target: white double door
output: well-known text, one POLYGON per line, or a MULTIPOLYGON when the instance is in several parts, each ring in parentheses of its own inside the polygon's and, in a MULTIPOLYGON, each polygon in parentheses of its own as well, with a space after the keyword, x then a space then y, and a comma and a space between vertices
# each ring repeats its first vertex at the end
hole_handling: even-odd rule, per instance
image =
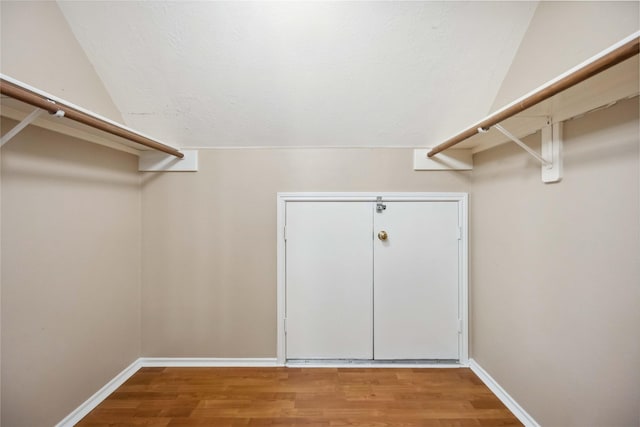
POLYGON ((363 359, 388 360, 437 359, 458 360, 460 356, 459 264, 460 260, 460 203, 455 201, 400 201, 384 202, 385 208, 379 209, 376 202, 350 201, 302 201, 286 203, 286 359, 363 359))

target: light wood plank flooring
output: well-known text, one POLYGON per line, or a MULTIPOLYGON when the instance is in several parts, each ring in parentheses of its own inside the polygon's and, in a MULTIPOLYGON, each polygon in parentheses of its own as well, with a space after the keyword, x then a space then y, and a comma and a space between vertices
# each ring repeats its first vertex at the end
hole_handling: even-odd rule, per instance
POLYGON ((142 368, 79 423, 78 427, 131 425, 164 426, 387 426, 407 427, 420 426, 518 426, 522 425, 474 374, 467 368, 454 369, 280 368, 142 368))

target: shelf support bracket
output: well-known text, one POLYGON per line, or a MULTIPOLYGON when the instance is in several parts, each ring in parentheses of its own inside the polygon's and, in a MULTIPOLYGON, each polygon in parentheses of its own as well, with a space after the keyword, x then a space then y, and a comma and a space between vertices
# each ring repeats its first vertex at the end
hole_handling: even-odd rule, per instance
POLYGON ((548 183, 558 182, 562 179, 563 171, 563 122, 553 123, 550 121, 549 125, 541 129, 541 154, 547 159, 551 159, 551 167, 548 168, 542 167, 541 177, 543 182, 548 183))
POLYGON ((548 183, 557 182, 561 180, 562 176, 562 123, 553 123, 549 120, 548 125, 541 129, 541 154, 539 154, 528 146, 518 138, 505 129, 500 124, 495 124, 493 127, 519 146, 542 164, 541 177, 543 182, 548 183))
POLYGON ((37 108, 28 115, 20 122, 10 130, 4 135, 2 137, 0 141, 0 146, 3 146, 10 140, 26 127, 39 117, 39 116, 46 111, 39 108, 37 108))
POLYGON ((495 124, 493 127, 515 143, 523 149, 529 154, 537 160, 545 167, 549 168, 552 166, 551 162, 542 157, 542 156, 530 148, 523 142, 508 131, 498 124, 495 124))
MULTIPOLYGON (((45 109, 37 108, 28 115, 21 121, 4 135, 0 138, 0 147, 4 146, 10 140, 35 120, 42 114, 47 112, 45 109)), ((51 115, 58 117, 64 117, 64 111, 59 110, 51 115)))

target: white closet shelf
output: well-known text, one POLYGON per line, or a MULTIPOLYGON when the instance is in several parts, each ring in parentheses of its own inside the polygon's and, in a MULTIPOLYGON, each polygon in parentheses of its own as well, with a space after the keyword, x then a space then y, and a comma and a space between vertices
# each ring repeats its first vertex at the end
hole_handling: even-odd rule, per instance
POLYGON ((639 63, 638 56, 640 41, 640 31, 627 37, 596 55, 470 126, 430 150, 427 155, 431 157, 451 147, 469 149, 474 153, 480 152, 512 140, 493 126, 500 124, 512 134, 520 138, 535 133, 544 128, 585 114, 591 111, 612 105, 619 101, 638 96, 640 89, 639 63))
POLYGON ((2 95, 0 102, 0 114, 5 117, 22 122, 3 136, 3 144, 27 125, 30 124, 60 133, 134 154, 140 155, 151 150, 165 153, 180 159, 185 156, 178 149, 67 101, 30 86, 11 77, 0 74, 0 87, 2 95))

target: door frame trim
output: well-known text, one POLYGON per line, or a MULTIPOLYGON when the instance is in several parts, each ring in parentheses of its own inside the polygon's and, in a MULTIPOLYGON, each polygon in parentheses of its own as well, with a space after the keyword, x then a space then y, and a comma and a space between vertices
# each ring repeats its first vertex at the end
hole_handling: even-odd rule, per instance
POLYGON ((462 332, 460 336, 460 365, 464 366, 468 365, 469 342, 468 283, 468 194, 459 192, 357 192, 277 192, 277 328, 277 365, 286 366, 285 308, 286 302, 286 259, 285 244, 286 204, 293 202, 324 201, 367 202, 376 202, 376 197, 382 197, 384 201, 454 201, 460 203, 459 216, 458 220, 462 230, 459 248, 460 263, 459 270, 459 304, 461 311, 462 332))

